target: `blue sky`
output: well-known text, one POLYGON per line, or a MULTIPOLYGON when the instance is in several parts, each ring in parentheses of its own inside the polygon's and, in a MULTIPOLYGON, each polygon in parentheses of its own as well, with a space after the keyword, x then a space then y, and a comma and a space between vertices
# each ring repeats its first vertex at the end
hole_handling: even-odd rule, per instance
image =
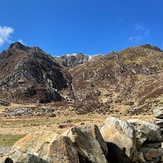
POLYGON ((90 55, 100 53, 105 54, 111 51, 119 51, 130 46, 135 46, 148 43, 163 48, 163 21, 162 17, 163 13, 163 0, 0 0, 1 9, 0 20, 0 52, 8 48, 9 44, 16 41, 20 41, 27 46, 38 46, 51 55, 63 55, 63 54, 80 52, 90 55))

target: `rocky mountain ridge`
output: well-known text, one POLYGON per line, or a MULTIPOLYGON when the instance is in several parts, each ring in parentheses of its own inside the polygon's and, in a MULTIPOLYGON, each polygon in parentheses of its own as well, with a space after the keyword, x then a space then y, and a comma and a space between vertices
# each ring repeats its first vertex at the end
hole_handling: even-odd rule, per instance
POLYGON ((102 57, 102 55, 101 54, 91 55, 91 56, 81 53, 74 53, 72 54, 67 54, 62 56, 54 57, 54 60, 58 61, 61 65, 71 68, 76 67, 78 65, 87 63, 87 62, 95 60, 102 57))
POLYGON ((162 83, 163 77, 163 51, 157 47, 148 44, 135 47, 130 47, 119 52, 113 52, 109 53, 104 56, 97 56, 90 61, 89 57, 81 53, 73 55, 66 55, 58 58, 50 56, 37 47, 27 47, 17 42, 10 45, 8 49, 0 53, 0 85, 1 95, 0 100, 12 102, 33 103, 43 103, 60 101, 65 109, 67 106, 67 101, 77 114, 94 113, 99 113, 101 114, 117 112, 119 114, 137 114, 145 112, 150 113, 154 107, 163 104, 163 87, 162 83))

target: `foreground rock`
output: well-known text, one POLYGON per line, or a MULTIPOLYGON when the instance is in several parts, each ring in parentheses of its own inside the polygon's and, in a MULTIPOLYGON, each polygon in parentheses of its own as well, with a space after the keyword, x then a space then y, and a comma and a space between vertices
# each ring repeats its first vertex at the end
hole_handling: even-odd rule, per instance
POLYGON ((151 142, 149 143, 160 142, 161 140, 161 132, 160 128, 156 125, 148 122, 137 119, 131 119, 127 121, 132 124, 136 132, 136 141, 137 149, 138 149, 142 146, 144 142, 151 142))
POLYGON ((155 117, 154 123, 158 125, 160 127, 162 134, 163 132, 163 107, 161 106, 156 107, 153 111, 153 114, 155 117))
POLYGON ((68 137, 61 136, 49 131, 43 131, 39 132, 36 132, 29 134, 15 143, 10 153, 10 158, 16 163, 54 163, 52 162, 59 163, 63 162, 68 163, 73 163, 71 162, 77 163, 79 162, 78 155, 76 150, 73 146, 72 142, 71 141, 68 137))
POLYGON ((42 131, 31 133, 26 136, 15 143, 11 150, 9 155, 6 155, 6 160, 4 160, 4 163, 8 163, 12 162, 17 163, 159 163, 163 162, 163 148, 161 148, 162 141, 160 128, 155 124, 140 120, 136 119, 133 119, 126 121, 121 120, 114 117, 108 117, 105 122, 104 126, 102 127, 100 132, 97 126, 93 125, 78 127, 74 127, 69 129, 60 135, 54 133, 49 131, 42 131))
POLYGON ((101 133, 103 137, 106 142, 111 142, 118 146, 122 152, 124 151, 132 162, 136 162, 137 158, 136 142, 135 131, 132 125, 129 123, 125 121, 123 121, 113 117, 108 117, 105 122, 105 124, 101 129, 101 133))
POLYGON ((72 141, 79 154, 80 162, 85 163, 91 162, 94 163, 107 163, 107 161, 105 155, 103 151, 107 152, 105 148, 106 148, 105 143, 101 137, 100 133, 96 127, 91 126, 87 128, 74 127, 62 134, 69 137, 72 141), (103 150, 102 149, 101 147, 103 147, 103 150), (96 134, 97 133, 99 134, 96 134), (99 141, 100 140, 102 141, 99 141))
POLYGON ((95 125, 90 125, 88 126, 80 127, 81 131, 88 135, 93 137, 97 140, 101 147, 105 155, 109 154, 108 153, 107 143, 105 142, 100 132, 99 128, 95 125))

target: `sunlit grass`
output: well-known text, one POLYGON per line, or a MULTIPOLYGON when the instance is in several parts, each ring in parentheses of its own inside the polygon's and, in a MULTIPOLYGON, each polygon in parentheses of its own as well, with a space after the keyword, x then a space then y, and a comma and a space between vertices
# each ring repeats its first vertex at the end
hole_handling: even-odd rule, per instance
POLYGON ((13 146, 16 141, 25 136, 26 135, 1 135, 0 133, 0 146, 13 146))

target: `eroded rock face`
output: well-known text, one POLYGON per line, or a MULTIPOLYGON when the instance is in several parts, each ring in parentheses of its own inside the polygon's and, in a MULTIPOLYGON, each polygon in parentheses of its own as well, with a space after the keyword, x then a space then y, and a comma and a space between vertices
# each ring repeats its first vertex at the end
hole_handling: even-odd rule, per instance
POLYGON ((10 157, 14 162, 15 163, 29 163, 33 162, 34 163, 38 162, 45 163, 62 163, 60 162, 70 163, 74 162, 75 163, 79 163, 78 154, 71 141, 68 137, 62 136, 49 131, 39 131, 41 132, 36 132, 29 134, 15 143, 10 153, 10 157))
POLYGON ((132 162, 136 162, 137 158, 136 142, 135 131, 132 125, 129 123, 125 121, 120 120, 114 117, 108 117, 105 122, 104 126, 102 126, 101 130, 100 130, 103 137, 105 141, 109 143, 109 142, 113 143, 119 147, 121 151, 124 151, 125 149, 126 154, 130 159, 132 162))
POLYGON ((63 135, 68 136, 72 141, 79 154, 79 156, 80 162, 85 163, 107 163, 107 161, 104 153, 101 147, 102 145, 103 147, 104 142, 102 141, 99 142, 99 140, 101 136, 97 135, 94 126, 92 130, 91 128, 93 127, 84 128, 76 127, 71 128, 71 129, 66 131, 63 135), (92 131, 94 132, 91 132, 92 131))

